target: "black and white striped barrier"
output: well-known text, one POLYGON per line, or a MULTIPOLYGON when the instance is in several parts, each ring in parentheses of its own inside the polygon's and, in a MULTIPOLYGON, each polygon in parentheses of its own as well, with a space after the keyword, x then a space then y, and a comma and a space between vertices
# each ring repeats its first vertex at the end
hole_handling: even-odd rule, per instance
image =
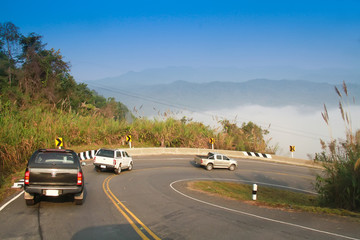
POLYGON ((246 156, 259 157, 267 158, 271 158, 273 157, 269 154, 258 153, 250 152, 244 152, 242 153, 246 156))
POLYGON ((94 158, 95 154, 96 154, 97 150, 91 150, 87 151, 78 153, 78 155, 80 159, 81 160, 85 160, 94 158))

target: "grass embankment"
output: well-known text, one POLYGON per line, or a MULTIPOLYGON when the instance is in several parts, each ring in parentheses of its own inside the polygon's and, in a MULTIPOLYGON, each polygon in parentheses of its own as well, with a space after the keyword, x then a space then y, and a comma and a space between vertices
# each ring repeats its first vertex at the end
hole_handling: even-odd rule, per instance
MULTIPOLYGON (((59 109, 52 105, 40 103, 29 106, 24 106, 20 107, 16 104, 9 101, 3 102, 0 100, 0 202, 3 197, 3 193, 8 192, 8 187, 11 186, 19 172, 23 172, 26 166, 27 161, 35 150, 41 148, 55 148, 55 137, 62 137, 64 142, 64 148, 73 149, 77 151, 89 150, 107 146, 127 147, 126 136, 131 134, 133 139, 132 146, 137 147, 178 147, 205 148, 209 147, 208 139, 212 136, 216 138, 218 148, 227 149, 231 148, 234 144, 235 139, 228 133, 219 133, 209 127, 201 123, 184 120, 177 120, 170 117, 163 120, 149 120, 145 118, 136 118, 131 124, 123 120, 119 121, 112 118, 105 117, 99 114, 87 114, 71 111, 66 111, 59 109)), ((248 141, 251 146, 257 145, 248 141)), ((244 134, 244 140, 247 135, 244 134)))
POLYGON ((214 136, 216 143, 216 148, 233 150, 234 146, 238 146, 240 150, 265 152, 265 148, 262 129, 250 122, 239 128, 231 125, 233 132, 220 132, 201 123, 189 121, 185 119, 177 120, 170 117, 160 120, 149 120, 145 118, 138 118, 129 123, 124 120, 117 120, 97 114, 83 113, 70 110, 66 111, 59 109, 52 105, 40 103, 27 106, 19 106, 9 101, 4 102, 0 101, 0 189, 7 177, 17 171, 24 169, 26 162, 35 150, 41 148, 54 148, 55 137, 62 137, 66 148, 72 149, 93 146, 115 145, 119 147, 127 147, 126 136, 131 133, 134 147, 176 147, 209 148, 208 139, 214 136), (253 134, 256 129, 259 134, 253 134))
POLYGON ((274 188, 263 186, 258 186, 257 199, 256 201, 252 201, 252 186, 250 185, 231 182, 205 181, 197 181, 195 182, 189 182, 188 185, 190 189, 203 192, 209 194, 244 202, 262 207, 267 207, 276 208, 288 211, 303 211, 317 213, 322 213, 354 217, 360 219, 360 213, 356 212, 353 212, 341 209, 334 209, 322 207, 319 204, 316 195, 295 192, 274 188))

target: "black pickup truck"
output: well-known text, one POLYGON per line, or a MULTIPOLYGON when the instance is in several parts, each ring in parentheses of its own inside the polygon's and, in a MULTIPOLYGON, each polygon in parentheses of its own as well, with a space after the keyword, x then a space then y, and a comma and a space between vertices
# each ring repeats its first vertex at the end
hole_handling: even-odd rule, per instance
POLYGON ((24 180, 24 190, 25 192, 24 197, 27 205, 34 205, 36 197, 43 196, 58 197, 64 195, 73 195, 75 203, 80 206, 83 202, 84 184, 84 178, 79 157, 74 151, 62 149, 40 149, 35 151, 29 160, 26 168, 24 180))

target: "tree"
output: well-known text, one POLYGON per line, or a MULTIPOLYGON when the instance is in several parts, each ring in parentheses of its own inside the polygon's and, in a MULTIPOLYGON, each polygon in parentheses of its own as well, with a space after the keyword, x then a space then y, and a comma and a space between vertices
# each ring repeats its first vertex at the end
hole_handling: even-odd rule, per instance
POLYGON ((23 62, 22 69, 23 73, 23 77, 20 81, 20 87, 26 94, 30 94, 32 96, 35 91, 36 90, 41 88, 41 73, 42 73, 40 57, 40 53, 44 48, 45 45, 41 43, 41 36, 34 33, 30 33, 28 37, 23 36, 20 40, 20 43, 22 47, 22 52, 21 59, 23 62))
POLYGON ((85 83, 77 84, 73 76, 70 75, 70 63, 64 61, 60 51, 52 49, 48 50, 42 40, 42 36, 34 33, 24 36, 18 33, 18 28, 12 23, 0 24, 0 90, 2 90, 0 98, 12 100, 23 106, 36 100, 43 102, 47 101, 59 109, 64 110, 80 112, 85 115, 101 113, 105 116, 119 120, 123 119, 130 114, 126 106, 112 98, 107 99, 90 90, 85 83), (21 53, 17 55, 17 61, 14 60, 15 53, 14 48, 20 49, 21 53), (15 79, 18 81, 11 81, 15 79))
MULTIPOLYGON (((0 92, 2 92, 2 89, 8 85, 7 83, 8 81, 7 67, 8 59, 5 53, 2 52, 4 51, 0 51, 0 92)), ((2 49, 1 45, 1 41, 0 44, 0 49, 2 49)))
POLYGON ((41 41, 42 36, 39 35, 33 32, 29 34, 28 37, 22 36, 20 40, 20 43, 22 47, 22 56, 20 56, 24 59, 25 57, 28 61, 34 53, 39 53, 43 50, 46 45, 47 44, 43 44, 41 41))
POLYGON ((42 94, 45 98, 50 100, 50 102, 55 103, 62 99, 66 98, 68 96, 64 96, 64 93, 69 94, 75 84, 75 82, 69 73, 70 67, 68 63, 63 61, 63 58, 59 50, 57 52, 53 49, 47 50, 43 48, 47 45, 41 42, 42 37, 32 32, 28 37, 22 37, 20 41, 23 51, 22 56, 23 64, 22 68, 23 72, 23 77, 20 82, 20 86, 25 92, 31 96, 42 94))
POLYGON ((5 22, 7 23, 0 24, 0 38, 2 41, 1 45, 5 45, 6 49, 6 54, 8 58, 8 75, 9 85, 11 85, 12 79, 12 70, 15 66, 15 61, 13 56, 14 52, 14 49, 17 47, 20 37, 19 31, 18 33, 19 28, 12 23, 10 22, 5 22))
POLYGON ((264 152, 266 151, 266 143, 264 139, 264 135, 268 134, 270 132, 268 130, 264 130, 252 122, 243 123, 240 129, 236 124, 232 123, 228 120, 222 120, 220 122, 223 128, 223 131, 226 136, 226 142, 228 146, 223 146, 226 148, 233 148, 237 150, 247 151, 264 152))

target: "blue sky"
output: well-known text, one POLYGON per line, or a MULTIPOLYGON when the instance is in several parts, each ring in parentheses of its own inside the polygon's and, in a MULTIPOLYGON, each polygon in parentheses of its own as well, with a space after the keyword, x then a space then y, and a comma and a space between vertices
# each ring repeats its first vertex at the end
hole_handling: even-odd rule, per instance
POLYGON ((273 66, 282 68, 291 67, 310 69, 328 68, 359 69, 360 63, 360 0, 328 1, 267 1, 263 0, 243 1, 185 1, 57 1, 6 1, 1 3, 0 22, 10 21, 20 28, 20 32, 25 35, 34 32, 43 36, 43 41, 50 48, 60 49, 61 53, 72 66, 72 74, 77 81, 89 80, 115 76, 131 71, 139 71, 150 68, 161 68, 170 66, 211 67, 235 67, 239 68, 273 66))

